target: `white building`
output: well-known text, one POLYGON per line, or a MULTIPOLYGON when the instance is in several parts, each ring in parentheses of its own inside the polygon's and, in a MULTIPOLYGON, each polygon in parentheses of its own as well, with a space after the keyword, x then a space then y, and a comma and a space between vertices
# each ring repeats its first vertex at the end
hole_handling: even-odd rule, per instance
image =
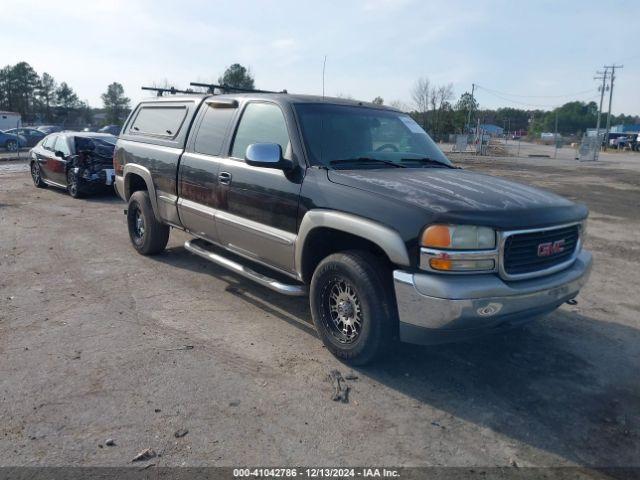
POLYGON ((21 126, 21 116, 19 113, 4 111, 0 111, 0 131, 15 128, 21 126))

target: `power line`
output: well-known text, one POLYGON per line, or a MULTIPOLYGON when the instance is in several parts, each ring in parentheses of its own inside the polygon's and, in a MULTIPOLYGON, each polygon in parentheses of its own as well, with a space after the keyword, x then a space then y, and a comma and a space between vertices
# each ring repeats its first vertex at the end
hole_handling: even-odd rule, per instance
MULTIPOLYGON (((480 88, 491 95, 502 100, 507 102, 524 106, 532 107, 549 108, 556 108, 562 105, 560 104, 536 104, 523 102, 507 98, 492 92, 483 87, 481 87, 476 84, 476 88, 480 88)), ((593 95, 586 100, 592 100, 594 99, 593 95)), ((593 92, 592 89, 587 92, 593 92)))
POLYGON ((556 98, 571 97, 588 93, 592 92, 593 90, 592 88, 590 89, 577 92, 564 94, 554 95, 532 95, 512 94, 506 93, 480 86, 476 84, 476 86, 487 91, 491 92, 495 94, 503 95, 509 97, 539 98, 556 98))

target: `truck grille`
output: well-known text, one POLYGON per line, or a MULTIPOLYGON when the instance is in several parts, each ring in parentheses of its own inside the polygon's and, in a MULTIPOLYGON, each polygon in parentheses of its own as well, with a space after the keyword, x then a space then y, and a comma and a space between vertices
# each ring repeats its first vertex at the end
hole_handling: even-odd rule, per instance
POLYGON ((553 267, 569 260, 573 257, 578 244, 580 232, 579 225, 573 225, 556 229, 513 234, 506 239, 504 246, 504 271, 509 275, 516 275, 525 274, 547 269, 553 267))

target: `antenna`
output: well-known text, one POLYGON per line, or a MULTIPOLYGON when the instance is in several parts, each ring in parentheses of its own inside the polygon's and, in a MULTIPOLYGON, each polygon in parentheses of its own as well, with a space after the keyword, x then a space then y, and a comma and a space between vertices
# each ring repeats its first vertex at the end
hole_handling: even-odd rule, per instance
POLYGON ((322 75, 322 94, 323 100, 324 102, 325 94, 325 75, 326 63, 327 55, 325 54, 323 62, 322 75))

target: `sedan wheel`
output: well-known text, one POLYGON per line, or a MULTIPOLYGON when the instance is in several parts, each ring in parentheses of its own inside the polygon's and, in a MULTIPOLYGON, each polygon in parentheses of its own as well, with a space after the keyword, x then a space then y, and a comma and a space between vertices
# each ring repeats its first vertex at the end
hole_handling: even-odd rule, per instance
POLYGON ((74 198, 80 198, 80 193, 77 176, 71 169, 67 173, 67 189, 69 194, 74 198))
POLYGON ((36 161, 32 161, 30 170, 33 182, 36 187, 41 188, 47 187, 42 178, 40 166, 36 161))
POLYGON ((18 146, 17 142, 13 140, 10 140, 6 142, 5 146, 8 151, 14 152, 18 150, 18 146))

